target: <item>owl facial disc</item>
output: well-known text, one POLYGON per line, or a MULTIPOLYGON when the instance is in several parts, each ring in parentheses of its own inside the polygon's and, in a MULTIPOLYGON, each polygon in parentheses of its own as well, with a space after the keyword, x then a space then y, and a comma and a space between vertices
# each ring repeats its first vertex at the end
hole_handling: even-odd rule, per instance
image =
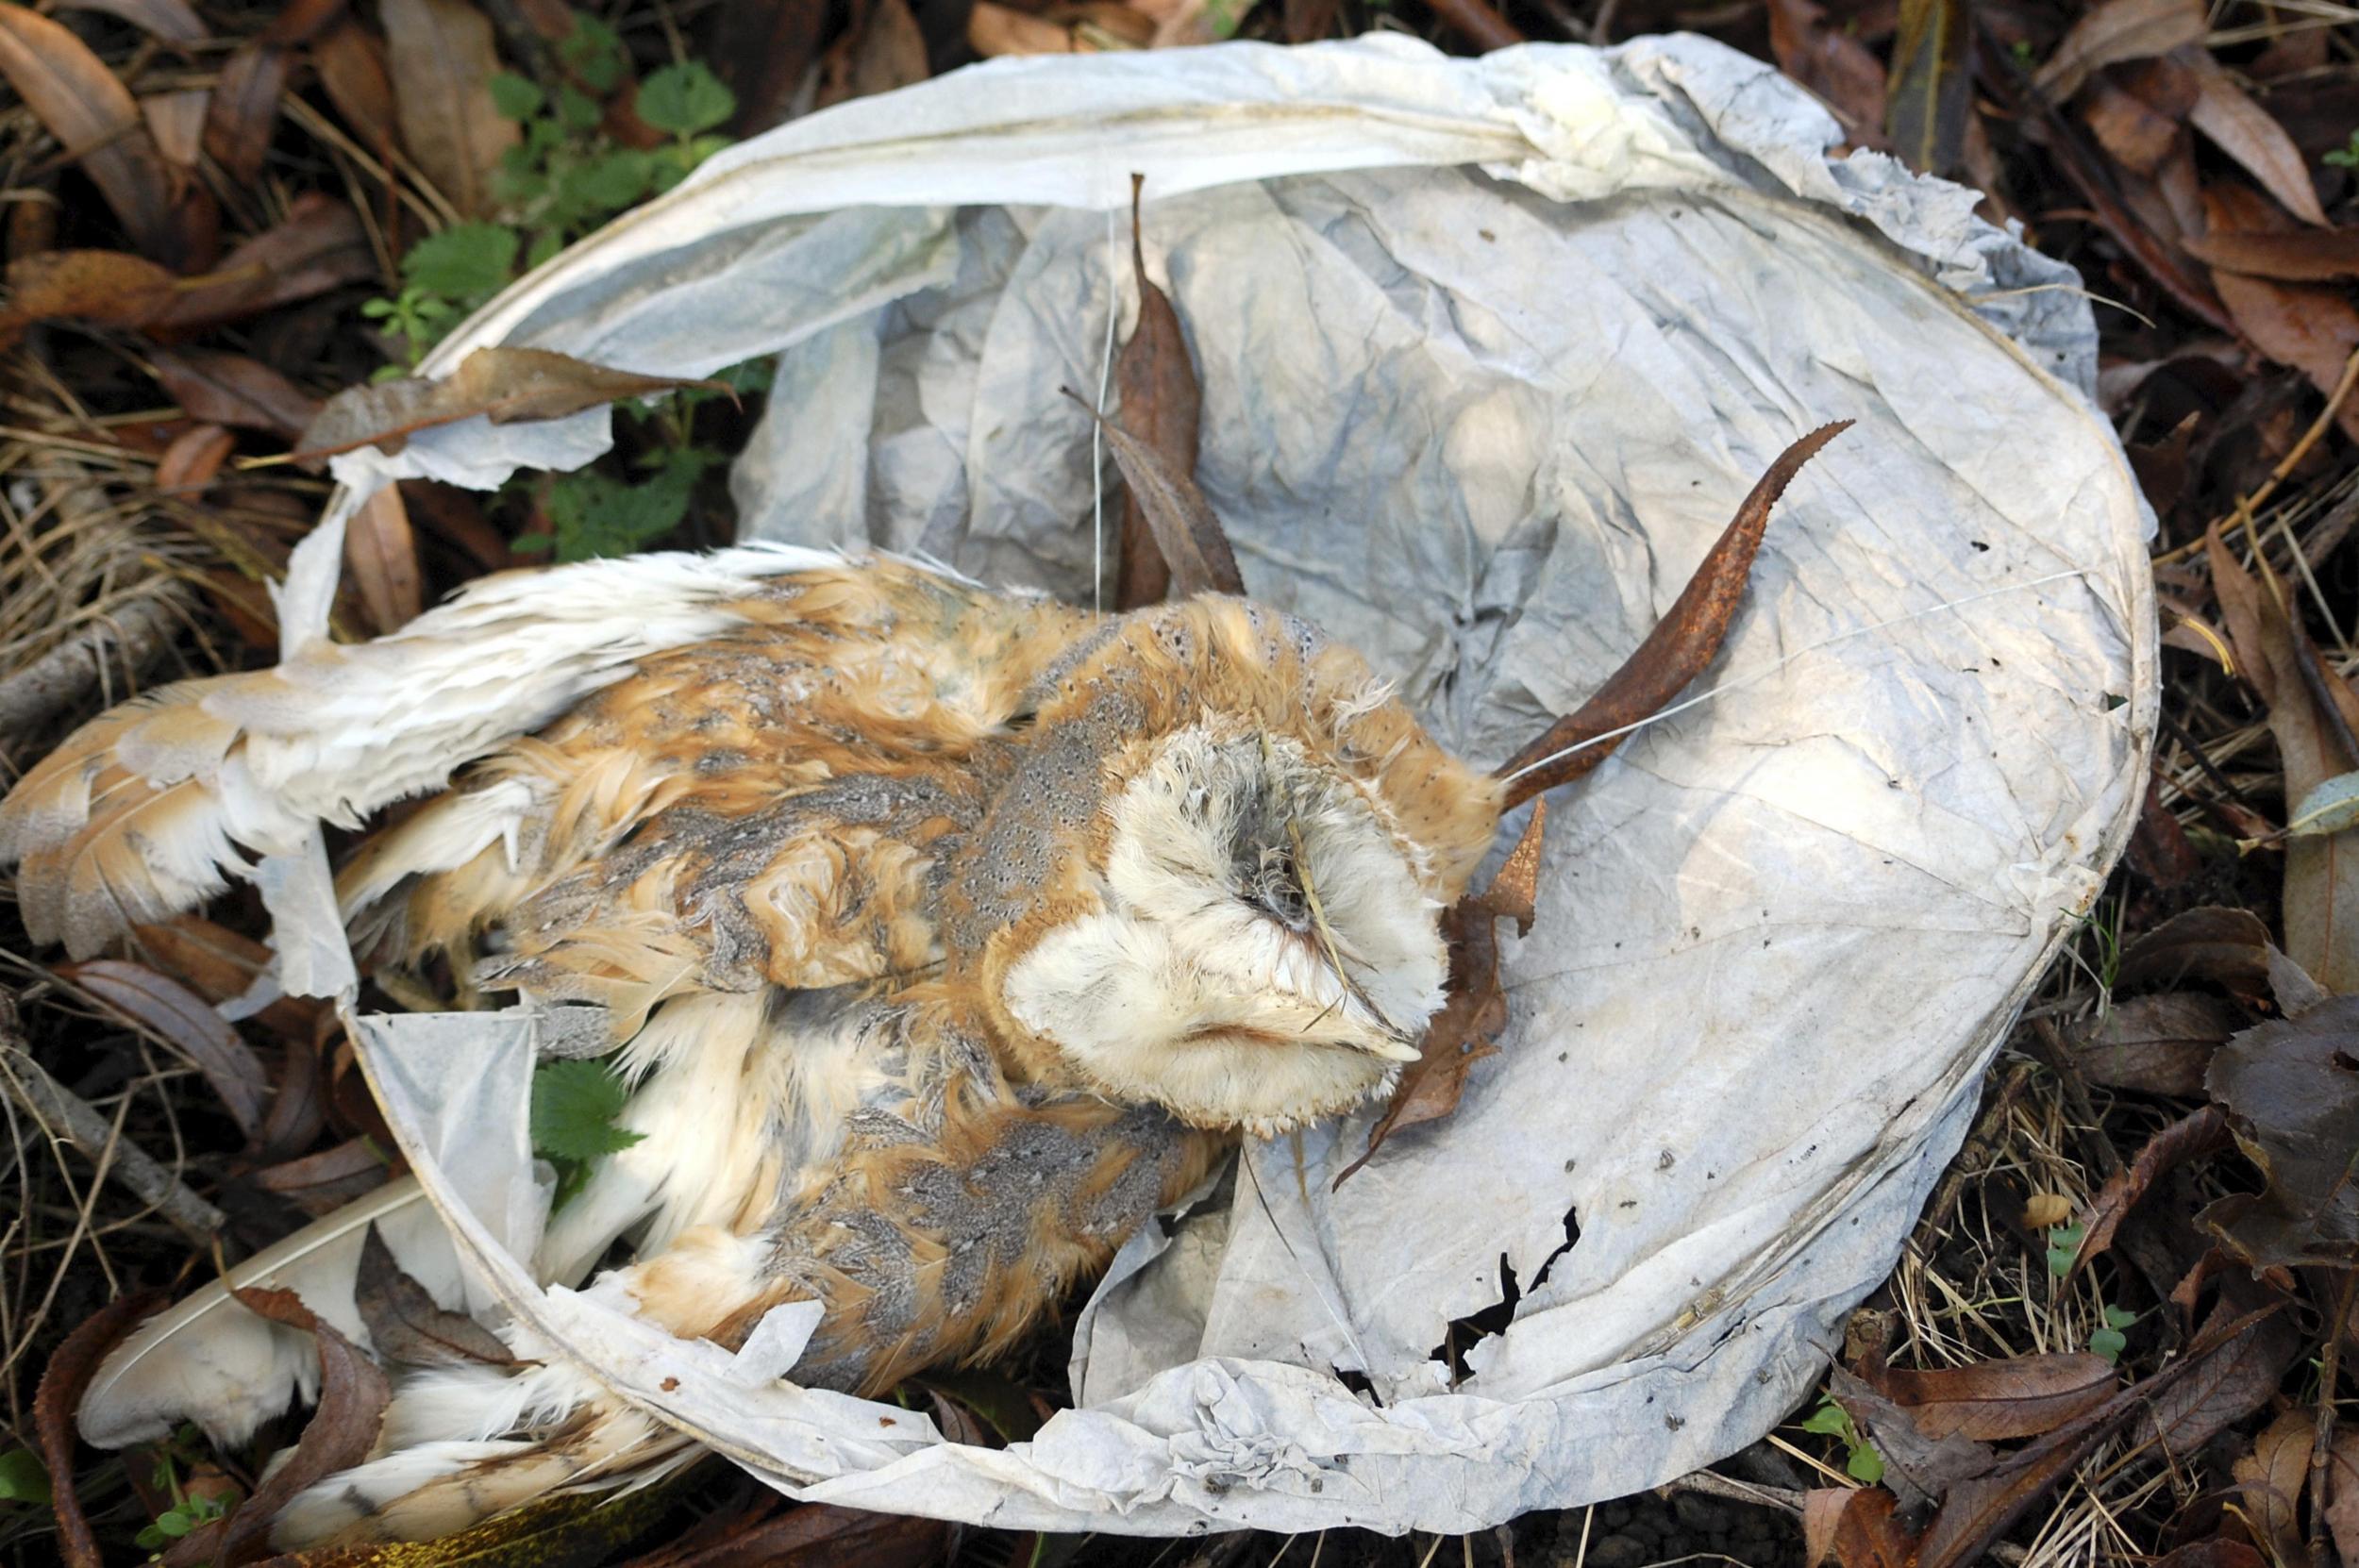
POLYGON ((1002 997, 1011 1015, 1109 1096, 1162 1104, 1191 1124, 1271 1133, 1347 1109, 1388 1087, 1441 998, 1447 961, 1434 902, 1369 792, 1291 739, 1213 719, 1165 737, 1113 798, 1096 908, 1051 929, 1008 971, 1002 997))

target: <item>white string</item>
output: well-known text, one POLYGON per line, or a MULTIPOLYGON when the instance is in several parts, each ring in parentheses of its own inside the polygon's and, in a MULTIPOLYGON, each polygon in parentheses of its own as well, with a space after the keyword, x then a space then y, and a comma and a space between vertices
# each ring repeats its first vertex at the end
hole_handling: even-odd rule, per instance
MULTIPOLYGON (((1120 300, 1119 253, 1115 211, 1111 206, 1106 210, 1106 236, 1109 293, 1096 406, 1101 414, 1106 410, 1111 385, 1116 324, 1120 300)), ((1105 524, 1104 512, 1103 419, 1092 420, 1093 525, 1093 610, 1102 612, 1102 598, 1105 524)))
POLYGON ((1732 678, 1637 721, 1568 746, 1502 777, 1506 784, 1585 749, 1611 742, 1771 676, 1793 661, 1843 642, 2008 593, 2025 591, 2059 581, 2085 576, 2091 569, 2078 568, 1949 601, 1903 615, 1840 632, 1794 651, 1759 669, 1732 678))

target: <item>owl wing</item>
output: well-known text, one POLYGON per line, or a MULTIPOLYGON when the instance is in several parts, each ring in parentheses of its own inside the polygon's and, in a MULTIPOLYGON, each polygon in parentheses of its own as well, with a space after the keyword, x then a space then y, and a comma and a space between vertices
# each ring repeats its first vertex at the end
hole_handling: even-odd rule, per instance
MULTIPOLYGON (((0 801, 0 870, 16 863, 21 914, 35 941, 62 942, 77 958, 97 951, 133 924, 165 918, 218 892, 255 858, 299 849, 317 819, 350 826, 383 806, 445 784, 455 769, 519 741, 663 655, 758 628, 818 650, 833 643, 940 642, 964 636, 970 610, 998 605, 1016 617, 1029 605, 910 564, 758 544, 708 554, 654 555, 486 577, 392 635, 357 645, 319 644, 268 671, 176 684, 114 709, 77 731, 0 801)), ((508 829, 518 792, 471 788, 443 826, 508 829)), ((586 788, 631 786, 638 780, 602 775, 586 788)))
POLYGON ((776 613, 762 607, 728 630, 646 659, 533 736, 513 741, 475 765, 462 784, 369 843, 340 877, 339 895, 364 954, 415 971, 442 959, 461 993, 495 988, 608 1007, 616 1039, 627 1039, 656 1003, 682 993, 820 989, 917 970, 937 959, 930 882, 950 842, 975 826, 1013 755, 1008 728, 1042 672, 1075 645, 1091 618, 1044 600, 1002 594, 896 562, 785 579, 776 613))

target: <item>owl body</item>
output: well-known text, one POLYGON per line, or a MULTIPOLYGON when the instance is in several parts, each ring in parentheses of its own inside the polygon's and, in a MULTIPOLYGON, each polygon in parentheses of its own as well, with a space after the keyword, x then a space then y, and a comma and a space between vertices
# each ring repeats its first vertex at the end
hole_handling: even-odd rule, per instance
MULTIPOLYGON (((632 1093, 621 1124, 640 1135, 553 1216, 534 1264, 544 1279, 580 1281, 627 1241, 633 1257, 589 1287, 674 1333, 737 1344, 773 1306, 816 1298, 825 1310, 796 1380, 862 1393, 1009 1344, 1152 1212, 1196 1184, 1238 1133, 1268 1134, 1356 1106, 1388 1087, 1442 995, 1439 911, 1461 892, 1494 836, 1500 787, 1439 748, 1352 651, 1269 608, 1218 597, 1100 617, 901 561, 746 549, 495 578, 386 640, 142 698, 87 726, 0 804, 0 862, 16 859, 27 928, 81 954, 215 892, 249 855, 291 854, 314 815, 350 822, 421 788, 442 792, 363 842, 337 878, 353 948, 389 993, 440 1006, 588 1007, 632 1093)), ((620 1484, 682 1460, 688 1442, 555 1365, 434 1368, 404 1377, 372 1460, 310 1490, 279 1516, 278 1543, 431 1537, 560 1489, 620 1484)))

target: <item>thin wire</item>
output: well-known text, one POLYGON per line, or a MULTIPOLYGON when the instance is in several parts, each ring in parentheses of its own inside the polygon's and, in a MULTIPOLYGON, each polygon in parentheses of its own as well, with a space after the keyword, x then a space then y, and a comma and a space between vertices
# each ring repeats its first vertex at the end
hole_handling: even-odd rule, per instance
POLYGON ((2012 592, 2026 591, 2058 581, 2086 576, 2092 568, 2078 568, 1949 601, 1911 613, 1837 633, 1794 651, 1759 669, 1732 678, 1633 723, 1610 730, 1542 758, 1502 778, 1505 784, 1590 747, 1606 743, 1765 678, 1796 660, 1847 641, 2012 592))
MULTIPOLYGON (((1106 409, 1111 387, 1116 323, 1120 301, 1119 251, 1115 209, 1106 209, 1106 244, 1109 293, 1096 405, 1101 411, 1106 409)), ((1093 518, 1093 610, 1102 612, 1105 519, 1104 515, 1103 420, 1092 420, 1093 518)))

